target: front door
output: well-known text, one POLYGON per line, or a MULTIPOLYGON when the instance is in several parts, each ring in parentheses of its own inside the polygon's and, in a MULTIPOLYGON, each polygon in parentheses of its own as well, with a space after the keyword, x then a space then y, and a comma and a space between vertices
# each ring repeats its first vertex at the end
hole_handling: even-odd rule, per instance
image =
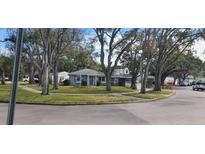
POLYGON ((95 77, 93 76, 89 76, 89 84, 90 86, 94 86, 95 84, 95 77))
POLYGON ((125 78, 119 78, 119 82, 118 85, 121 86, 125 86, 125 78))

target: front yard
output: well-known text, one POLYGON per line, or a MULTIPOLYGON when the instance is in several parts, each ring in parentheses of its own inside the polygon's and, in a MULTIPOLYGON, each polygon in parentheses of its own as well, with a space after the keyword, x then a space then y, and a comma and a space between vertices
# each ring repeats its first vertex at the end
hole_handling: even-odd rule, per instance
MULTIPOLYGON (((101 103, 120 102, 126 102, 136 100, 135 98, 127 96, 119 96, 103 94, 99 95, 86 95, 86 93, 83 95, 79 95, 79 93, 77 93, 77 88, 74 88, 76 92, 76 96, 74 93, 74 91, 72 91, 72 94, 74 95, 67 95, 64 93, 59 93, 61 92, 55 93, 53 93, 47 96, 42 96, 42 95, 38 93, 34 93, 29 91, 27 91, 19 87, 17 91, 17 102, 22 103, 33 103, 52 104, 94 104, 101 103)), ((10 85, 0 85, 0 101, 9 101, 10 93, 10 85)), ((81 88, 79 88, 80 93, 82 93, 81 88)), ((89 89, 91 90, 89 91, 94 91, 95 94, 96 92, 97 91, 89 89)), ((65 93, 65 88, 64 91, 65 93)))
MULTIPOLYGON (((57 93, 74 94, 102 94, 117 93, 132 92, 136 91, 127 87, 117 86, 112 86, 112 90, 111 92, 107 92, 105 89, 105 86, 89 86, 91 87, 87 86, 78 87, 68 86, 60 86, 58 90, 52 90, 52 86, 50 84, 49 88, 50 86, 50 93, 57 93)), ((31 85, 28 84, 26 85, 25 86, 41 91, 41 87, 39 87, 39 86, 35 84, 31 85)))
MULTIPOLYGON (((132 89, 131 89, 124 87, 112 87, 112 92, 108 94, 105 90, 105 87, 78 87, 60 86, 59 90, 53 91, 55 90, 50 90, 50 95, 46 96, 43 96, 39 93, 32 92, 24 89, 25 88, 20 87, 18 88, 17 93, 17 102, 20 103, 28 103, 49 104, 63 105, 76 104, 91 104, 112 103, 134 102, 136 102, 140 100, 146 100, 160 98, 164 97, 174 92, 170 91, 163 91, 160 93, 158 93, 151 91, 146 94, 139 94, 136 90, 136 92, 132 89)), ((9 101, 10 95, 10 85, 6 84, 8 85, 0 85, 0 101, 9 101)), ((29 85, 28 87, 38 90, 40 90, 40 88, 36 85, 29 85)))

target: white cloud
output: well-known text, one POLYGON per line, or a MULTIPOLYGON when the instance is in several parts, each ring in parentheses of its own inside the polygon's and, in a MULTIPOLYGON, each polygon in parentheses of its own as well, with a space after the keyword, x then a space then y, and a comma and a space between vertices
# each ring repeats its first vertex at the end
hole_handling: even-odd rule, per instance
POLYGON ((201 40, 196 41, 195 45, 193 46, 194 50, 196 50, 197 51, 196 56, 198 56, 201 60, 205 61, 205 41, 201 39, 201 40))
POLYGON ((6 48, 7 47, 1 46, 0 47, 0 55, 7 55, 11 54, 11 51, 6 48))

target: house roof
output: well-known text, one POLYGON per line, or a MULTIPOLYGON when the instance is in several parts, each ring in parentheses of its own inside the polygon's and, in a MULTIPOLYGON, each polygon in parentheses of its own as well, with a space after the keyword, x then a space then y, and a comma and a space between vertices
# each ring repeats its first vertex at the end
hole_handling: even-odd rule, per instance
POLYGON ((112 78, 120 78, 131 79, 133 77, 130 75, 112 75, 112 78))
POLYGON ((61 71, 63 72, 58 72, 61 73, 69 73, 65 71, 61 71))
POLYGON ((114 68, 117 69, 125 69, 127 67, 120 65, 118 65, 114 68))
POLYGON ((69 75, 86 75, 97 76, 101 76, 105 75, 101 72, 95 71, 97 70, 87 69, 83 69, 73 72, 69 73, 69 75))
MULTIPOLYGON (((58 72, 58 75, 62 74, 66 75, 64 74, 68 75, 69 73, 65 71, 61 72, 58 72)), ((53 71, 52 73, 49 74, 52 75, 53 75, 53 71)))

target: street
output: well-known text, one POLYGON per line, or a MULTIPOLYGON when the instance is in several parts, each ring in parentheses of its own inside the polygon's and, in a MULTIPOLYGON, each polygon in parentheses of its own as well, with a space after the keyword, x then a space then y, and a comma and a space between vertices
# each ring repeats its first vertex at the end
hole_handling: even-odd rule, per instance
MULTIPOLYGON (((110 124, 123 124, 121 125, 128 124, 140 124, 144 125, 151 124, 205 124, 205 92, 197 91, 192 91, 191 87, 179 87, 175 89, 177 94, 166 99, 150 102, 141 103, 123 104, 103 105, 61 106, 37 105, 30 105, 16 104, 16 110, 14 124, 32 125, 41 125, 70 124, 110 124)), ((0 124, 6 124, 6 119, 8 107, 8 104, 0 103, 0 124)))

